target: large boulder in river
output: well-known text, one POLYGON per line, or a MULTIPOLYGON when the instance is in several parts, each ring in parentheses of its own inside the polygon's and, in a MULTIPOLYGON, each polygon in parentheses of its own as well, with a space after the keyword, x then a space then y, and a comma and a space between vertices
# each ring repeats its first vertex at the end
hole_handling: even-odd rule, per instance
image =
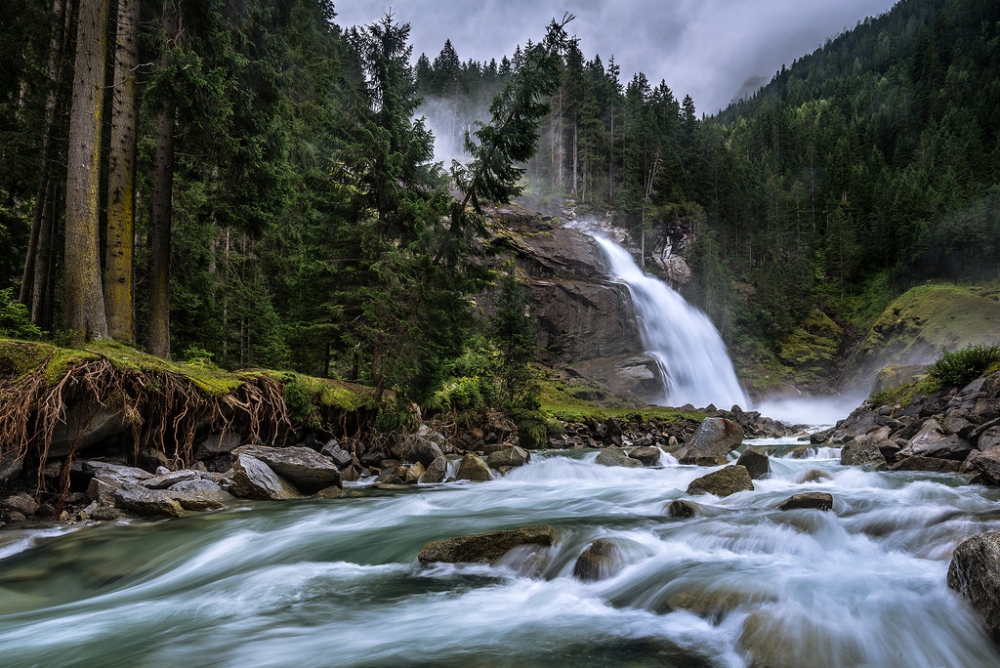
POLYGON ((233 464, 232 484, 231 491, 237 497, 266 500, 280 500, 300 498, 300 494, 296 488, 277 474, 265 463, 247 453, 239 453, 233 464))
POLYGON ((555 530, 549 525, 530 525, 518 529, 476 534, 441 540, 425 544, 418 553, 418 560, 423 564, 436 562, 457 563, 469 562, 494 564, 513 548, 526 545, 535 545, 541 547, 549 547, 555 542, 555 530))
POLYGON ((574 565, 573 576, 583 581, 597 581, 614 575, 623 566, 623 556, 621 548, 612 540, 605 538, 599 538, 590 544, 579 557, 574 565))
POLYGON ((247 454, 266 464, 270 469, 293 485, 302 493, 311 494, 331 486, 341 486, 340 470, 327 458, 312 449, 298 446, 279 448, 256 445, 246 445, 233 450, 235 454, 247 454))
POLYGON ((977 535, 963 542, 956 548, 948 570, 947 579, 948 586, 963 596, 984 621, 994 641, 1000 643, 1000 532, 991 532, 977 535))
POLYGON ((746 468, 751 478, 757 480, 765 478, 770 475, 770 460, 767 455, 759 452, 752 448, 748 447, 740 456, 736 462, 738 466, 742 466, 746 468))
POLYGON ((875 439, 867 436, 861 436, 843 445, 841 449, 841 464, 847 466, 870 466, 880 471, 888 469, 888 464, 875 439))
POLYGON ((741 491, 751 491, 755 489, 748 470, 742 466, 735 465, 724 468, 692 481, 687 488, 687 493, 691 494, 706 493, 713 494, 722 497, 741 491))
POLYGON ((716 417, 704 418, 701 424, 686 444, 687 455, 695 457, 726 457, 730 451, 739 447, 744 438, 744 430, 739 424, 729 419, 716 417))
POLYGON ((455 476, 457 480, 466 480, 479 482, 493 480, 493 475, 488 465, 479 457, 470 453, 464 456, 459 465, 458 471, 455 476))
POLYGON ((163 491, 168 497, 178 502, 184 510, 193 511, 202 511, 218 509, 229 505, 235 500, 233 496, 226 492, 217 483, 207 479, 200 478, 179 482, 163 491))
POLYGON ((423 474, 418 477, 418 484, 430 484, 443 482, 447 474, 448 460, 443 456, 439 456, 427 467, 423 474))
POLYGON ((492 468, 497 469, 502 466, 515 467, 525 465, 530 459, 530 453, 526 450, 517 446, 513 446, 502 449, 490 453, 487 459, 487 465, 492 468))
POLYGON ((913 437, 905 448, 898 453, 898 457, 919 456, 963 461, 974 448, 970 442, 960 436, 947 434, 936 419, 928 419, 924 423, 917 435, 913 437))
POLYGON ((833 498, 831 494, 820 492, 808 492, 806 493, 796 494, 782 502, 776 507, 783 511, 801 509, 814 509, 824 511, 828 511, 832 509, 833 505, 833 498))
POLYGON ((120 509, 148 516, 165 516, 178 517, 183 514, 182 506, 176 501, 160 490, 149 489, 132 483, 125 483, 114 492, 115 506, 120 509))
POLYGON ((624 450, 616 446, 610 446, 600 452, 595 460, 597 464, 610 467, 617 466, 631 468, 643 467, 642 461, 630 458, 624 450))

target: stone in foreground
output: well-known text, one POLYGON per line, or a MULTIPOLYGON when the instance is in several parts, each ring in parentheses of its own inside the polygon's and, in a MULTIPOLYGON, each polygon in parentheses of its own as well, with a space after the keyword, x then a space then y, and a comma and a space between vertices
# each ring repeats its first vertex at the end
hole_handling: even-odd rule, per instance
POLYGON ((418 554, 418 560, 423 564, 436 562, 457 563, 485 563, 494 564, 513 548, 525 545, 536 545, 542 547, 549 547, 555 542, 555 530, 549 525, 530 525, 518 529, 476 534, 436 541, 423 545, 418 554))
POLYGON ((710 417, 704 419, 687 444, 688 455, 695 456, 724 457, 731 451, 739 446, 744 438, 744 430, 738 423, 724 418, 710 417))
POLYGON ((490 453, 487 459, 488 466, 492 468, 498 468, 502 466, 512 467, 521 466, 530 461, 530 453, 526 450, 518 446, 512 446, 507 448, 490 453))
POLYGON ((809 493, 796 494, 779 504, 777 508, 782 511, 801 509, 814 509, 824 511, 832 510, 833 502, 833 498, 831 494, 820 492, 807 492, 809 493))
POLYGON ((426 469, 424 473, 418 478, 418 484, 430 484, 443 482, 447 472, 448 461, 443 455, 436 458, 431 463, 426 469))
POLYGON ((493 480, 493 475, 488 465, 479 457, 470 453, 464 456, 460 463, 456 476, 456 480, 466 480, 479 482, 493 480))
POLYGON ((1000 532, 990 532, 976 535, 957 546, 950 564, 947 576, 948 586, 964 597, 983 620, 994 642, 1000 643, 1000 532))
POLYGON ((573 576, 585 582, 601 580, 612 576, 620 569, 622 562, 621 549, 612 541, 606 538, 599 538, 588 546, 576 561, 573 571, 573 576))
POLYGON ((736 463, 740 466, 744 466, 748 471, 752 479, 757 480, 765 478, 770 475, 770 460, 767 455, 759 452, 752 448, 748 447, 740 456, 736 463))
POLYGON ((694 517, 697 513, 697 507, 691 502, 683 500, 675 500, 668 505, 667 512, 668 516, 674 518, 687 518, 694 517))
POLYGON ((179 517, 184 513, 182 507, 176 500, 169 498, 163 491, 150 489, 131 483, 125 483, 114 492, 115 506, 124 510, 147 516, 158 516, 179 517))
POLYGON ((744 466, 733 465, 699 478, 691 482, 687 489, 687 493, 691 494, 704 493, 714 494, 720 497, 724 497, 737 492, 754 490, 754 486, 748 470, 744 466))
POLYGON ((287 481, 279 476, 263 462, 248 454, 242 452, 233 463, 232 476, 233 484, 231 490, 234 495, 243 498, 267 500, 282 500, 300 498, 298 490, 287 481))
POLYGON ((279 448, 246 444, 233 451, 237 454, 247 454, 261 461, 277 474, 292 484, 298 490, 305 494, 311 494, 332 485, 341 486, 340 470, 328 459, 310 448, 298 446, 279 448))
POLYGON ((615 446, 611 446, 601 451, 596 458, 596 463, 604 466, 639 467, 643 466, 642 462, 636 459, 631 459, 622 448, 615 446))

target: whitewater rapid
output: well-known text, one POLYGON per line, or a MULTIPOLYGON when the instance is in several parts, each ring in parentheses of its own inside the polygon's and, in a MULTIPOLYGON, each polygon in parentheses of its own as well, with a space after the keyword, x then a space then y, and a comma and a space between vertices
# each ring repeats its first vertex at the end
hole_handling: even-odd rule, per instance
POLYGON ((657 360, 664 382, 663 394, 656 403, 671 406, 681 406, 689 403, 696 407, 704 407, 713 404, 717 407, 727 409, 735 405, 748 409, 751 403, 738 380, 724 342, 710 319, 664 282, 643 273, 627 250, 605 237, 595 234, 595 238, 608 260, 612 276, 629 287, 647 354, 657 360))
MULTIPOLYGON (((83 528, 59 535, 6 530, 0 534, 7 555, 0 560, 0 664, 79 666, 578 666, 656 665, 745 667, 754 655, 784 666, 975 667, 1000 665, 1000 656, 960 598, 945 585, 948 560, 958 542, 976 533, 1000 529, 996 490, 966 485, 962 476, 874 472, 839 466, 836 450, 824 449, 805 459, 773 457, 771 478, 755 482, 755 490, 724 497, 686 495, 689 483, 713 469, 682 466, 665 454, 660 468, 608 468, 595 464, 596 452, 536 453, 529 464, 489 483, 449 483, 399 492, 354 485, 345 499, 245 503, 226 511, 160 522, 123 522, 83 528), (416 557, 419 547, 430 540, 539 523, 554 525, 558 542, 536 554, 512 553, 503 564, 420 567, 416 557), (599 582, 582 582, 571 576, 576 558, 596 538, 612 539, 623 555, 617 574, 599 582), (835 497, 833 511, 777 511, 780 501, 801 491, 827 491, 835 497), (682 497, 698 506, 694 519, 669 518, 665 506, 682 497)), ((761 441, 759 446, 789 449, 801 442, 761 441)))

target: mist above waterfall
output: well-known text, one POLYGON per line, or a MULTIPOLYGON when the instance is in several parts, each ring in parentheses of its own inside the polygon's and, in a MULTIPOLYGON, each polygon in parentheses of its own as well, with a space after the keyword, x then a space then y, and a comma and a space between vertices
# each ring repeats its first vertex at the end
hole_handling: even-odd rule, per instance
POLYGON ((632 296, 646 352, 658 362, 665 383, 661 403, 672 406, 693 405, 701 408, 712 404, 723 409, 736 405, 749 408, 750 402, 738 380, 724 343, 710 319, 662 281, 644 274, 627 250, 604 236, 594 235, 595 239, 607 257, 612 276, 627 285, 632 296))

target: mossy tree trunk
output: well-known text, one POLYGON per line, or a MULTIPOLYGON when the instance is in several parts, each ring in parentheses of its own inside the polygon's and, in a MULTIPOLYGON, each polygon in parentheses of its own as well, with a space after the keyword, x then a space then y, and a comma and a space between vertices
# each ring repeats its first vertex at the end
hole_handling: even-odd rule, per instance
POLYGON ((139 0, 119 0, 115 53, 115 65, 108 186, 107 219, 107 243, 104 276, 105 302, 110 336, 118 340, 129 341, 134 340, 133 274, 133 257, 137 100, 138 89, 136 75, 139 64, 139 55, 137 34, 139 19, 139 0))
POLYGON ((99 207, 102 116, 110 0, 81 0, 79 15, 70 122, 66 195, 66 230, 65 239, 64 312, 65 326, 90 339, 107 338, 108 332, 101 279, 99 247, 99 207))
MULTIPOLYGON (((172 98, 166 98, 157 118, 157 135, 154 166, 154 176, 150 238, 149 285, 150 289, 149 306, 149 348, 151 353, 166 359, 170 359, 169 314, 169 274, 171 240, 174 140, 176 105, 172 98)), ((166 0, 163 5, 162 26, 170 43, 162 50, 158 66, 163 69, 169 66, 169 46, 175 43, 178 36, 180 8, 170 0, 166 0)))

